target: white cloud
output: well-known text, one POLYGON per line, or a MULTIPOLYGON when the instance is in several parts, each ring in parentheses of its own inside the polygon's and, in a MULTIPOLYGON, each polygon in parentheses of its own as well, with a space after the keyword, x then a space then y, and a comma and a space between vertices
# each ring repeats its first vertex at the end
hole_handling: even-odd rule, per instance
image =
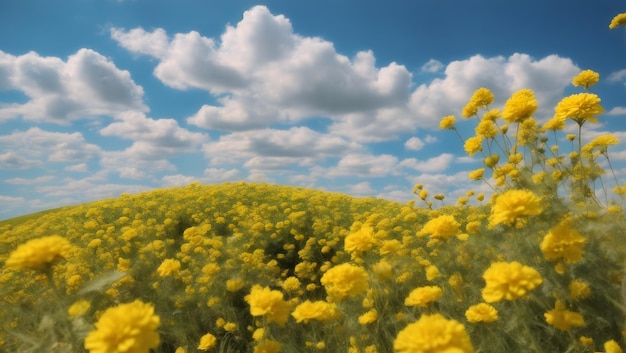
POLYGON ((626 107, 615 107, 605 113, 606 115, 613 116, 619 116, 626 115, 626 107))
POLYGON ((422 140, 417 137, 412 137, 406 141, 404 145, 405 149, 410 150, 417 151, 421 149, 425 146, 425 144, 422 140))
POLYGON ((329 168, 323 176, 328 177, 344 176, 367 177, 382 177, 395 174, 398 161, 396 157, 388 154, 376 155, 351 153, 340 159, 336 166, 329 168))
POLYGON ((442 69, 444 66, 440 61, 433 59, 431 59, 419 69, 424 72, 426 72, 435 73, 442 69))
POLYGON ((626 69, 622 69, 612 73, 608 75, 607 81, 612 82, 623 82, 626 77, 626 69))
POLYGON ((222 181, 236 180, 240 173, 237 169, 229 169, 229 170, 221 168, 206 168, 203 174, 204 176, 203 181, 211 183, 224 182, 222 181))
POLYGON ((434 79, 431 83, 420 85, 412 94, 409 106, 414 114, 412 118, 423 127, 436 129, 441 118, 446 115, 459 115, 463 107, 477 88, 484 87, 489 88, 497 98, 493 106, 501 106, 504 102, 513 92, 523 88, 529 88, 534 90, 540 106, 539 114, 553 112, 553 108, 562 96, 564 89, 570 85, 572 77, 579 72, 579 68, 569 59, 553 55, 536 60, 525 54, 516 53, 507 58, 502 56, 487 58, 477 54, 466 60, 454 61, 448 64, 445 70, 445 77, 434 79))
POLYGON ((353 59, 339 54, 330 42, 314 37, 303 37, 295 34, 288 19, 281 15, 273 16, 265 6, 257 6, 245 12, 242 20, 235 26, 228 26, 219 41, 204 37, 196 32, 174 34, 165 52, 150 47, 151 38, 158 37, 161 44, 166 35, 160 29, 149 33, 141 29, 130 30, 112 29, 112 36, 119 44, 135 53, 152 55, 159 60, 154 72, 157 77, 169 86, 177 89, 200 88, 215 94, 227 94, 219 98, 219 105, 205 105, 195 114, 187 119, 189 123, 205 128, 231 130, 245 130, 266 127, 272 123, 299 120, 314 116, 330 116, 339 120, 343 119, 342 114, 367 113, 404 104, 408 101, 411 75, 404 66, 392 63, 384 67, 376 67, 374 55, 369 51, 358 52, 353 59))
POLYGON ((207 158, 211 158, 214 164, 232 163, 236 160, 245 159, 251 164, 261 165, 260 159, 252 160, 256 158, 265 158, 265 161, 270 161, 266 158, 273 158, 274 162, 281 160, 288 164, 292 163, 303 164, 310 163, 311 159, 322 159, 327 157, 340 155, 348 151, 358 150, 360 146, 341 137, 320 133, 305 127, 293 127, 287 130, 265 129, 241 132, 237 132, 221 136, 218 141, 205 144, 203 149, 207 158))
POLYGON ((375 191, 371 186, 370 183, 365 181, 366 182, 362 182, 351 185, 348 185, 348 193, 356 195, 370 195, 376 192, 375 191))
POLYGON ((447 153, 443 153, 438 156, 430 158, 424 161, 420 161, 414 158, 405 159, 398 164, 403 167, 411 168, 423 173, 441 172, 448 169, 454 158, 452 154, 447 153))
POLYGON ((173 155, 180 153, 193 151, 199 148, 200 145, 209 138, 206 134, 192 132, 180 127, 175 119, 153 119, 146 117, 143 113, 135 111, 128 111, 116 115, 120 121, 114 122, 100 130, 100 134, 104 136, 117 136, 126 139, 132 140, 134 144, 125 151, 131 154, 137 159, 151 160, 173 155))
POLYGON ((65 171, 76 172, 87 172, 88 170, 87 164, 85 163, 78 163, 80 164, 72 165, 68 166, 64 168, 65 171))
POLYGON ((30 99, 21 105, 16 103, 0 106, 0 121, 21 117, 27 120, 49 122, 66 125, 71 121, 93 117, 99 115, 111 115, 128 109, 146 111, 147 107, 142 103, 143 89, 134 83, 128 71, 119 69, 108 59, 91 49, 80 49, 65 62, 55 57, 43 57, 33 51, 17 57, 0 51, 0 79, 6 79, 0 89, 12 89, 23 92, 30 99))
POLYGON ((126 32, 122 29, 116 28, 111 28, 110 32, 112 38, 118 42, 124 48, 134 53, 147 55, 155 57, 163 57, 167 52, 167 48, 169 44, 169 39, 164 29, 158 28, 151 32, 147 32, 142 28, 136 28, 126 32))
POLYGON ((187 185, 193 182, 198 181, 198 177, 179 175, 181 174, 176 174, 178 175, 169 175, 165 176, 162 178, 163 184, 163 186, 169 187, 170 186, 182 186, 187 185))
POLYGON ((13 178, 5 180, 6 183, 16 185, 30 185, 42 183, 46 182, 54 178, 52 177, 54 176, 40 176, 42 177, 30 178, 32 179, 20 178, 13 178))
POLYGON ((42 162, 38 160, 27 159, 14 151, 10 151, 0 154, 0 169, 19 170, 25 169, 29 169, 35 167, 43 166, 42 162))
POLYGON ((12 167, 18 169, 25 169, 42 165, 44 160, 52 162, 67 163, 83 162, 98 157, 101 152, 100 146, 88 143, 80 132, 68 133, 44 131, 37 127, 33 127, 28 130, 0 136, 0 150, 5 149, 9 149, 9 151, 1 155, 0 162, 6 167, 12 167))

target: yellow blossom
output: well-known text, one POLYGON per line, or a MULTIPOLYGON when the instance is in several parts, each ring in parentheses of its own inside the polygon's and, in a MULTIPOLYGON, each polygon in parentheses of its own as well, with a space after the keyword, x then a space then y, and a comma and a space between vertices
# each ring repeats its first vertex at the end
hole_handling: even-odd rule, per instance
POLYGON ((359 254, 369 250, 377 243, 377 239, 374 236, 374 232, 372 227, 364 225, 359 230, 355 232, 351 232, 344 240, 344 249, 349 253, 354 253, 359 254))
POLYGON ((556 301, 555 308, 545 313, 544 316, 547 323, 556 328, 563 331, 567 331, 574 327, 581 327, 585 325, 585 323, 582 315, 578 313, 570 311, 565 309, 565 305, 560 301, 556 301))
POLYGON ((537 109, 537 102, 534 96, 534 92, 529 89, 521 89, 513 94, 505 103, 504 109, 502 113, 503 118, 509 123, 518 122, 522 122, 532 116, 537 109))
POLYGON ((456 353, 473 353, 474 351, 469 337, 463 325, 457 321, 453 320, 449 320, 440 314, 422 315, 418 321, 410 324, 400 331, 395 339, 393 347, 396 353, 441 353, 445 352, 456 353))
POLYGON ((543 210, 541 203, 541 199, 531 191, 523 189, 519 190, 514 189, 506 191, 498 196, 492 208, 489 218, 489 226, 494 227, 499 224, 510 225, 516 225, 519 220, 523 217, 539 215, 543 210))
POLYGON ((619 345, 615 340, 610 340, 606 342, 605 341, 604 347, 605 353, 623 353, 623 351, 619 345))
POLYGON ((283 326, 287 322, 291 307, 289 302, 284 301, 283 293, 276 290, 272 290, 268 287, 263 287, 256 285, 252 287, 250 294, 246 295, 244 298, 250 306, 250 313, 254 316, 265 316, 268 322, 275 322, 283 326))
POLYGON ((609 27, 610 29, 614 29, 620 26, 626 26, 626 13, 622 13, 617 15, 610 21, 609 27))
POLYGON ((481 136, 485 138, 493 138, 497 136, 499 132, 497 127, 493 121, 492 120, 482 119, 476 127, 475 130, 477 136, 481 136))
POLYGON ((597 122, 596 116, 604 112, 604 108, 600 104, 600 99, 597 95, 590 93, 581 93, 577 94, 574 94, 564 98, 559 102, 555 108, 555 113, 554 118, 562 120, 571 119, 575 121, 582 126, 584 122, 588 121, 593 122, 597 122))
POLYGON ((72 244, 64 237, 57 235, 54 235, 30 240, 25 243, 20 245, 10 254, 5 263, 6 267, 14 269, 24 269, 43 270, 49 267, 61 259, 67 258, 72 250, 72 244))
POLYGON ((332 268, 325 272, 320 281, 325 288, 329 298, 334 301, 340 301, 346 298, 358 295, 364 292, 369 287, 369 277, 367 271, 361 267, 347 263, 343 263, 332 268))
POLYGON ((422 286, 424 287, 419 287, 410 292, 409 296, 405 299, 404 304, 407 306, 417 306, 424 307, 433 302, 441 298, 443 294, 442 289, 438 286, 422 286))
POLYGON ((335 319, 339 317, 340 313, 335 303, 331 303, 324 301, 318 301, 312 302, 307 300, 300 304, 299 304, 291 314, 295 318, 297 323, 303 322, 306 323, 311 320, 322 321, 327 321, 335 319))
POLYGON ((160 325, 160 318, 154 314, 154 307, 150 304, 135 300, 134 302, 119 305, 108 309, 103 313, 95 325, 95 330, 90 332, 85 339, 84 344, 85 349, 92 353, 148 353, 151 349, 155 349, 159 343, 159 335, 157 330, 160 325))
POLYGON ((483 137, 481 136, 475 136, 467 139, 464 144, 464 149, 469 156, 473 156, 476 152, 482 151, 482 143, 483 137))
POLYGON ((207 333, 200 338, 200 342, 197 348, 197 349, 201 350, 206 351, 216 346, 217 342, 217 341, 216 337, 212 334, 211 333, 207 333))
POLYGON ((370 310, 364 314, 360 315, 358 318, 358 322, 362 325, 366 325, 377 321, 378 319, 378 313, 376 309, 372 309, 370 310))
POLYGON ((567 263, 574 263, 580 261, 583 256, 583 247, 586 241, 586 240, 577 230, 573 228, 571 219, 566 219, 550 230, 541 243, 540 247, 546 259, 550 261, 556 261, 563 260, 567 263))
POLYGON ((468 308, 468 309, 465 313, 467 320, 472 323, 483 322, 492 322, 498 320, 498 312, 496 308, 489 304, 485 303, 479 303, 468 308))
POLYGON ((453 129, 455 124, 455 118, 453 115, 449 115, 443 117, 440 122, 440 128, 444 130, 449 129, 453 129))
POLYGON ((482 108, 487 106, 493 102, 494 96, 492 92, 488 88, 481 87, 475 91, 470 99, 471 104, 478 108, 482 108))
POLYGON ((82 316, 86 314, 89 310, 91 306, 90 302, 86 300, 80 300, 72 304, 68 309, 68 315, 72 317, 82 316))
POLYGON ((538 271, 531 267, 525 266, 518 262, 495 262, 484 272, 483 277, 485 279, 486 285, 482 292, 482 296, 485 301, 489 303, 497 302, 503 299, 512 300, 522 297, 541 284, 544 281, 538 271))
POLYGON ((264 340, 257 344, 254 349, 253 353, 276 353, 280 352, 280 350, 281 346, 279 342, 272 340, 264 340))
POLYGON ((176 276, 178 275, 180 271, 181 265, 180 261, 179 261, 175 259, 165 259, 157 269, 157 272, 160 277, 176 276))
POLYGON ((589 285, 581 280, 575 279, 570 283, 568 287, 570 294, 571 298, 575 301, 588 298, 591 294, 591 289, 589 285))
POLYGON ((484 168, 480 168, 470 172, 468 175, 469 179, 477 181, 483 179, 484 174, 485 170, 484 168))
POLYGON ((595 85, 599 80, 599 73, 595 72, 591 70, 582 70, 578 75, 573 78, 572 83, 575 86, 581 86, 587 89, 591 86, 595 85))
POLYGON ((456 221, 452 215, 442 215, 427 222, 420 231, 417 232, 416 236, 421 236, 430 235, 431 238, 436 239, 448 239, 449 237, 458 235, 460 227, 460 224, 456 221))

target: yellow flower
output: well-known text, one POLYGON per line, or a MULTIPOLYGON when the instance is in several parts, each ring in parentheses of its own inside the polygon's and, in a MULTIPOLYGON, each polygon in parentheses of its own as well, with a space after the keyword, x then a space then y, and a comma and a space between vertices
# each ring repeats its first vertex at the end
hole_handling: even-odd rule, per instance
POLYGON ((312 302, 307 300, 300 304, 299 304, 291 314, 295 318, 297 323, 303 322, 306 323, 311 320, 322 321, 329 321, 338 318, 340 314, 335 304, 324 301, 318 301, 312 302))
POLYGON ((6 267, 14 269, 23 269, 44 270, 56 262, 69 256, 72 249, 71 243, 64 237, 57 235, 49 236, 30 240, 25 243, 20 245, 10 254, 5 263, 6 267))
POLYGON ((484 175, 485 170, 484 168, 480 168, 470 172, 468 175, 469 179, 477 181, 482 179, 484 175))
POLYGON ((565 120, 558 119, 556 118, 552 118, 543 125, 543 128, 547 130, 554 130, 552 131, 563 130, 565 127, 565 120))
POLYGON ((394 275, 393 266, 383 259, 374 264, 372 268, 372 271, 375 275, 377 279, 381 281, 388 280, 392 279, 394 275))
POLYGON ((265 340, 256 345, 253 353, 276 353, 280 352, 280 348, 281 346, 279 342, 272 340, 265 340))
POLYGON ((447 239, 452 236, 455 236, 459 233, 460 225, 453 216, 449 215, 443 215, 436 218, 429 220, 423 227, 416 235, 422 237, 420 236, 430 235, 431 238, 438 239, 447 239))
POLYGON ((485 303, 479 303, 468 308, 468 309, 465 313, 467 320, 472 323, 483 322, 495 322, 498 318, 498 312, 496 308, 489 304, 485 303))
POLYGON ((481 136, 476 136, 469 138, 465 141, 464 145, 464 149, 469 156, 473 156, 476 152, 482 151, 482 143, 483 137, 481 136))
POLYGON ((543 209, 541 205, 541 199, 531 191, 522 189, 523 190, 509 190, 497 196, 495 203, 492 208, 489 218, 489 227, 494 227, 500 224, 504 224, 509 226, 514 225, 519 225, 520 218, 523 217, 539 215, 543 209))
POLYGON ((572 83, 575 86, 581 86, 587 89, 592 86, 599 82, 599 73, 595 72, 591 70, 582 70, 578 75, 573 78, 572 83))
POLYGON ((567 310, 562 302, 557 300, 555 304, 555 308, 545 313, 544 316, 547 323, 556 328, 563 331, 567 331, 574 327, 581 327, 585 325, 585 323, 582 315, 578 313, 567 310))
POLYGON ((325 272, 320 281, 325 288, 330 300, 335 301, 340 301, 348 297, 356 296, 366 291, 369 286, 369 277, 367 271, 361 267, 347 263, 343 263, 332 268, 325 272))
POLYGON ((626 26, 626 13, 622 13, 615 16, 610 23, 609 26, 610 29, 614 29, 620 26, 626 26))
POLYGON ((376 309, 372 309, 360 316, 359 315, 358 322, 362 325, 366 325, 377 321, 378 319, 378 313, 376 309))
POLYGON ((523 265, 518 262, 495 262, 484 272, 483 277, 485 279, 486 285, 482 292, 482 296, 485 301, 489 303, 497 302, 503 299, 512 300, 522 297, 528 292, 534 289, 542 283, 542 278, 538 271, 533 268, 523 265))
POLYGON ((600 104, 601 99, 597 95, 590 93, 579 93, 564 98, 559 102, 555 108, 555 113, 554 118, 561 120, 571 119, 575 121, 580 125, 587 121, 593 122, 597 122, 596 116, 604 112, 604 108, 600 104))
POLYGON ((300 289, 301 285, 301 284, 300 280, 296 277, 292 276, 290 276, 283 281, 282 286, 283 289, 288 292, 294 292, 300 289))
POLYGON ((263 287, 256 285, 252 287, 250 294, 246 295, 244 299, 247 301, 250 306, 250 311, 253 316, 265 316, 268 322, 275 322, 283 326, 287 322, 291 307, 290 303, 283 300, 283 293, 276 290, 272 290, 268 287, 263 287))
POLYGON ((454 129, 455 122, 455 118, 453 115, 449 115, 443 117, 440 122, 440 128, 444 130, 450 129, 454 129))
POLYGON ((493 102, 494 96, 492 92, 488 88, 481 87, 475 91, 470 99, 471 104, 478 108, 485 107, 493 102))
POLYGON ((175 259, 165 259, 157 269, 157 272, 160 277, 174 276, 178 276, 181 266, 181 262, 175 259))
POLYGON ((477 136, 481 136, 485 138, 492 138, 496 137, 499 133, 497 127, 493 121, 485 119, 484 119, 479 122, 479 123, 475 129, 476 134, 477 136))
POLYGON ((568 286, 571 298, 576 301, 582 299, 588 298, 591 294, 591 289, 588 284, 577 279, 574 279, 568 286))
POLYGON ((503 118, 509 123, 517 122, 521 122, 532 116, 537 109, 537 102, 534 96, 534 92, 529 89, 521 89, 513 94, 505 103, 504 109, 502 113, 503 118))
POLYGON ((211 333, 207 333, 200 338, 200 342, 197 348, 197 349, 206 351, 212 348, 217 345, 217 340, 215 336, 211 333))
POLYGON ((428 281, 431 281, 439 277, 441 274, 438 268, 434 265, 431 265, 427 267, 426 272, 426 277, 428 281))
POLYGON ((351 232, 344 240, 344 249, 349 253, 354 253, 359 254, 366 251, 370 250, 377 242, 377 240, 374 236, 374 232, 372 227, 364 225, 359 230, 355 232, 351 232))
POLYGON ((150 304, 135 300, 134 302, 119 305, 108 309, 104 312, 95 325, 95 330, 90 332, 85 339, 84 343, 85 349, 92 353, 147 353, 158 346, 159 342, 159 335, 156 330, 160 325, 160 317, 154 314, 154 307, 150 304))
POLYGON ((496 120, 501 116, 501 113, 499 109, 492 109, 488 111, 483 115, 483 120, 495 121, 496 120))
POLYGON ((623 351, 619 345, 615 340, 610 340, 606 342, 605 341, 604 347, 605 353, 623 353, 623 351))
POLYGON ((572 228, 572 222, 570 219, 566 219, 550 230, 541 243, 540 247, 546 259, 550 261, 556 261, 563 260, 567 263, 574 263, 580 261, 583 256, 583 247, 586 241, 586 240, 576 229, 572 228))
POLYGON ((477 114, 478 110, 478 108, 473 102, 469 102, 463 107, 462 112, 462 116, 466 118, 469 118, 477 114))
POLYGON ((447 319, 440 314, 422 315, 418 321, 410 324, 399 332, 394 342, 394 350, 398 353, 441 353, 445 352, 456 353, 473 353, 474 351, 469 337, 463 325, 457 321, 447 319))
POLYGON ((441 298, 443 294, 442 289, 438 286, 422 286, 424 287, 419 287, 413 290, 405 300, 404 304, 407 306, 413 306, 426 307, 431 303, 441 298))
POLYGON ((89 310, 91 305, 89 301, 85 300, 80 300, 72 304, 68 309, 68 315, 72 317, 82 316, 86 314, 89 310))
POLYGON ((583 147, 583 151, 590 152, 596 149, 601 153, 607 153, 608 146, 615 145, 619 143, 619 139, 615 135, 611 134, 605 134, 595 138, 583 147))

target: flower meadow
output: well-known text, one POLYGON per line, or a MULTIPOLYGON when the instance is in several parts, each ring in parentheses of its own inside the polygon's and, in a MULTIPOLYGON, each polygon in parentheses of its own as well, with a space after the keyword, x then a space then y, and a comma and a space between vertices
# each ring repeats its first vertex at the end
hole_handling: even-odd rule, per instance
MULTIPOLYGON (((476 90, 460 113, 461 121, 451 115, 442 118, 440 127, 459 137, 459 144, 469 156, 482 159, 484 167, 470 172, 468 178, 488 187, 489 193, 468 192, 453 202, 418 183, 413 190, 416 199, 405 204, 294 187, 241 182, 162 189, 53 210, 0 222, 0 352, 180 353, 191 352, 356 352, 439 353, 500 352, 621 352, 625 346, 626 262, 624 197, 626 186, 613 171, 609 149, 620 142, 612 133, 586 139, 584 127, 602 120, 601 98, 591 92, 600 75, 585 69, 571 81, 581 92, 563 98, 554 109, 554 118, 542 123, 533 117, 538 107, 533 91, 525 88, 512 94, 501 108, 491 107, 495 97, 487 87, 476 90), (475 123, 475 135, 463 137, 456 126, 475 123)), ((626 13, 611 21, 612 28, 626 24, 626 13)))

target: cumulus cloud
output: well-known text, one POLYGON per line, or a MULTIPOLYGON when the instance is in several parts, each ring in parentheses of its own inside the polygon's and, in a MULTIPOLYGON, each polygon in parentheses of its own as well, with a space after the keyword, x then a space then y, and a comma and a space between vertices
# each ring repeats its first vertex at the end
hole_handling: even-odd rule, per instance
POLYGON ((339 54, 330 42, 314 37, 304 37, 294 33, 290 21, 281 15, 272 15, 265 6, 256 6, 244 13, 242 20, 235 26, 228 26, 219 40, 205 37, 196 32, 175 34, 168 44, 166 50, 162 50, 163 39, 167 37, 160 28, 148 33, 142 29, 125 30, 116 28, 111 29, 112 38, 133 53, 149 55, 159 59, 153 74, 167 85, 177 89, 200 88, 215 94, 227 94, 219 99, 219 105, 205 105, 187 122, 206 128, 237 130, 265 127, 272 123, 304 119, 316 115, 339 117, 343 114, 374 111, 404 104, 408 101, 411 75, 404 66, 394 63, 381 67, 376 66, 374 54, 370 51, 359 52, 352 58, 339 54), (154 49, 150 43, 154 37, 158 37, 158 49, 154 49))
POLYGON ((172 119, 152 119, 137 111, 129 111, 118 114, 116 117, 119 121, 114 122, 100 130, 100 134, 104 136, 115 136, 134 141, 132 145, 127 151, 134 155, 139 159, 153 160, 180 153, 193 151, 209 138, 206 134, 192 132, 179 126, 176 120, 172 119))
POLYGON ((443 153, 438 156, 430 158, 424 161, 420 161, 414 158, 406 159, 400 162, 399 166, 410 168, 418 171, 424 173, 440 172, 445 170, 449 168, 451 164, 454 159, 454 155, 447 153, 443 153))
POLYGON ((21 117, 27 120, 48 122, 67 125, 70 121, 101 115, 112 115, 118 112, 130 109, 144 111, 148 110, 143 101, 143 88, 134 83, 128 71, 119 69, 109 59, 90 49, 80 49, 65 62, 56 57, 43 57, 33 51, 19 56, 14 56, 0 51, 0 89, 13 89, 24 93, 30 99, 22 104, 14 103, 0 106, 0 121, 21 117))
POLYGON ((623 70, 619 70, 610 74, 609 75, 607 79, 610 82, 623 82, 626 77, 626 69, 621 69, 623 70))
POLYGON ((12 169, 26 169, 35 166, 42 165, 44 161, 64 163, 72 163, 88 161, 99 156, 102 149, 98 146, 87 142, 82 134, 78 132, 68 133, 46 131, 36 127, 33 127, 26 131, 21 131, 6 135, 0 136, 0 150, 9 150, 2 154, 0 160, 3 165, 16 167, 12 169))
POLYGON ((37 160, 28 159, 19 154, 14 151, 9 151, 4 153, 0 154, 0 169, 18 170, 27 169, 34 167, 42 166, 43 164, 41 161, 37 160))
POLYGON ((422 72, 426 72, 435 73, 437 72, 445 66, 439 61, 434 59, 430 59, 428 62, 423 65, 420 69, 422 72))
POLYGON ((42 176, 34 178, 26 179, 28 178, 13 178, 5 180, 6 183, 16 185, 30 185, 42 183, 46 182, 52 179, 53 179, 53 177, 48 175, 49 176, 42 176))
POLYGON ((569 59, 551 55, 538 60, 532 58, 528 55, 516 53, 507 58, 500 56, 489 58, 478 55, 473 56, 469 59, 451 62, 446 67, 443 78, 438 78, 427 84, 422 84, 412 93, 409 105, 416 121, 420 122, 421 126, 436 128, 442 116, 453 114, 459 114, 475 90, 481 87, 488 87, 496 97, 495 106, 502 105, 514 91, 524 88, 534 89, 540 108, 539 114, 552 112, 554 107, 562 96, 564 89, 570 85, 572 77, 581 70, 569 59))
POLYGON ((320 160, 332 156, 336 156, 352 150, 360 149, 360 145, 340 137, 317 132, 307 127, 293 127, 287 130, 267 129, 237 132, 221 136, 218 141, 205 144, 203 148, 206 157, 211 159, 214 164, 232 163, 236 160, 247 159, 247 168, 262 165, 269 166, 281 160, 283 165, 294 163, 299 164, 307 164, 313 159, 320 160))
POLYGON ((626 107, 614 107, 605 113, 606 115, 613 116, 619 116, 626 115, 626 107))
POLYGON ((417 151, 421 149, 425 146, 425 144, 422 140, 417 137, 412 137, 406 141, 404 145, 405 149, 410 150, 417 151))
POLYGON ((397 174, 396 168, 398 163, 397 157, 387 154, 376 155, 351 153, 340 159, 336 166, 330 168, 325 172, 325 176, 330 177, 342 176, 365 177, 382 177, 397 174))

